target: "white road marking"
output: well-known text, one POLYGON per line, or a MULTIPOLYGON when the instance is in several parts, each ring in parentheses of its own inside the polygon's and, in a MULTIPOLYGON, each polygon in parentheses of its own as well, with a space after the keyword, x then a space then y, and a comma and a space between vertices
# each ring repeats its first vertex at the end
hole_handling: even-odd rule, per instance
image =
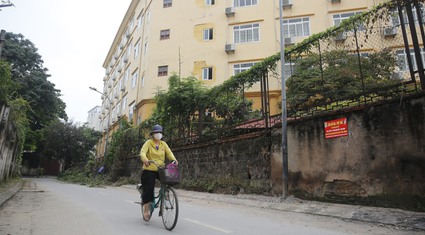
POLYGON ((202 222, 187 218, 183 219, 189 222, 203 226, 209 228, 228 234, 233 233, 233 231, 220 228, 207 224, 202 222))

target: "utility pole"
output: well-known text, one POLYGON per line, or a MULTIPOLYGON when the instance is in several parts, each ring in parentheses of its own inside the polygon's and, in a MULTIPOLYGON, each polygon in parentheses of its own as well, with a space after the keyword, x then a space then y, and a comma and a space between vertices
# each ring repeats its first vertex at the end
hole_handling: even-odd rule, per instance
POLYGON ((0 5, 0 8, 6 7, 10 7, 15 5, 9 1, 6 2, 2 2, 0 5))
MULTIPOLYGON (((110 118, 111 110, 108 111, 108 112, 107 129, 105 142, 104 149, 104 159, 106 158, 107 150, 108 141, 109 137, 109 132, 110 118)), ((103 93, 99 91, 95 88, 93 87, 89 87, 89 89, 90 89, 98 93, 99 93, 105 97, 109 103, 109 109, 112 104, 112 103, 107 94, 103 93)))
MULTIPOLYGON (((6 32, 5 30, 1 30, 0 35, 0 59, 1 57, 3 45, 4 40, 5 41, 6 32)), ((0 4, 0 8, 9 7, 14 6, 14 4, 9 1, 1 1, 0 4)), ((0 10, 1 12, 1 8, 0 10)))
POLYGON ((288 179, 288 162, 287 139, 287 118, 286 95, 286 90, 285 67, 284 52, 285 46, 284 48, 283 21, 283 0, 280 0, 279 13, 280 11, 280 44, 281 52, 280 50, 281 72, 282 106, 282 158, 283 166, 282 170, 283 184, 283 199, 287 198, 289 194, 288 179))
POLYGON ((0 33, 0 60, 1 58, 2 51, 3 45, 3 43, 5 40, 6 31, 5 30, 1 30, 0 33))

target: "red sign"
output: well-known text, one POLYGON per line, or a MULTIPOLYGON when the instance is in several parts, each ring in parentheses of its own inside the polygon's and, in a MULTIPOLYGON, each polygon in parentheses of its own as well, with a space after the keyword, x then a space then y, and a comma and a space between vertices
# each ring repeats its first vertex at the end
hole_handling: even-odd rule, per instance
POLYGON ((341 118, 339 119, 338 119, 327 121, 324 123, 325 131, 325 137, 326 139, 340 137, 344 136, 348 136, 348 128, 347 119, 345 118, 341 118))

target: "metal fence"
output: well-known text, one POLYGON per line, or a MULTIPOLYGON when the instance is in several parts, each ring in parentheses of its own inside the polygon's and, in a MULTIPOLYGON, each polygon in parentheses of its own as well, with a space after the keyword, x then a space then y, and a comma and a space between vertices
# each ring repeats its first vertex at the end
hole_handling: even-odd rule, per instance
MULTIPOLYGON (((383 102, 425 90, 424 63, 425 59, 424 8, 424 0, 393 0, 377 6, 368 12, 355 12, 345 15, 334 15, 336 26, 326 31, 312 36, 300 43, 287 48, 285 54, 285 63, 284 76, 287 86, 287 97, 288 119, 297 119, 377 102, 383 102), (341 21, 345 16, 350 18, 341 21)), ((262 74, 257 85, 261 89, 262 99, 261 119, 249 120, 239 125, 216 127, 214 133, 206 136, 195 136, 185 139, 185 143, 192 143, 231 136, 236 134, 247 133, 269 128, 281 122, 281 115, 270 116, 270 91, 280 90, 281 78, 280 57, 272 56, 270 60, 273 65, 261 69, 262 74)), ((246 84, 241 84, 240 89, 232 91, 244 94, 246 84)), ((258 71, 248 71, 247 76, 256 76, 251 74, 258 71)), ((176 139, 174 144, 183 144, 176 139)))

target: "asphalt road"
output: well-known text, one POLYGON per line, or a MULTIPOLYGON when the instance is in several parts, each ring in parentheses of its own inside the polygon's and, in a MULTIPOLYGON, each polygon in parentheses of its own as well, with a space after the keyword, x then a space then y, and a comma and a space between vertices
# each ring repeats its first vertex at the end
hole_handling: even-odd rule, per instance
MULTIPOLYGON (((135 203, 140 197, 135 188, 121 187, 95 188, 64 183, 52 178, 37 178, 30 181, 16 195, 0 208, 0 234, 22 235, 79 234, 103 235, 114 234, 171 234, 164 227, 161 220, 156 211, 150 222, 143 221, 141 216, 140 205, 135 203)), ((373 224, 348 221, 335 218, 251 207, 179 196, 180 209, 179 220, 176 227, 171 233, 176 234, 195 235, 222 234, 323 234, 329 235, 344 234, 424 234, 419 232, 398 230, 373 224)))

